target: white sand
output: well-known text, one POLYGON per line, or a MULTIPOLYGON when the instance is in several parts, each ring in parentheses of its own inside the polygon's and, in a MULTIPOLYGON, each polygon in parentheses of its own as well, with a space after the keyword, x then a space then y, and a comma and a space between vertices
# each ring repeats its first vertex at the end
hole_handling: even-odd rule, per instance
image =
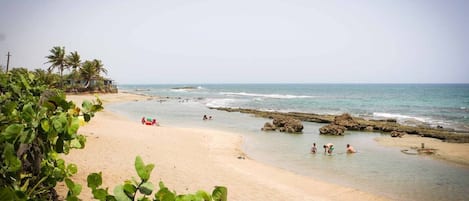
MULTIPOLYGON (((271 201, 300 200, 389 200, 382 197, 351 188, 341 186, 303 176, 257 162, 248 158, 239 160, 237 156, 245 156, 240 149, 242 141, 241 136, 237 134, 211 130, 189 129, 166 127, 146 126, 109 112, 105 111, 97 114, 90 123, 81 128, 78 132, 87 136, 86 148, 82 150, 75 150, 63 158, 68 162, 77 164, 79 168, 78 174, 73 179, 83 185, 83 190, 80 197, 84 200, 92 200, 92 195, 86 185, 86 178, 89 173, 102 171, 104 183, 110 190, 127 179, 137 177, 133 166, 136 155, 140 155, 146 163, 156 164, 150 180, 156 185, 161 179, 170 189, 174 189, 179 193, 193 193, 200 189, 211 192, 216 184, 228 187, 228 200, 235 201, 267 200, 271 201)), ((149 97, 140 97, 130 94, 121 93, 100 96, 104 103, 116 100, 139 100, 145 99, 149 97)), ((67 97, 71 100, 78 101, 85 99, 92 98, 94 96, 80 95, 67 97)), ((62 183, 57 189, 62 196, 66 193, 62 183)))

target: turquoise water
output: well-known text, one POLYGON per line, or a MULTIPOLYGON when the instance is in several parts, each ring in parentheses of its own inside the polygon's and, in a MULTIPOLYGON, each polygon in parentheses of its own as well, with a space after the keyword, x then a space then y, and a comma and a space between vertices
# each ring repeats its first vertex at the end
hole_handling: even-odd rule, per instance
POLYGON ((128 85, 119 87, 124 90, 145 89, 144 93, 154 95, 187 98, 199 98, 198 102, 211 107, 236 107, 280 111, 294 111, 324 114, 340 114, 346 112, 356 116, 379 118, 397 118, 401 123, 414 124, 423 124, 433 126, 439 125, 460 130, 469 130, 469 84, 224 84, 214 85, 191 85, 199 88, 192 90, 175 90, 170 88, 182 86, 180 85, 140 85, 136 86, 128 85))
POLYGON ((169 85, 156 85, 154 86, 121 86, 119 89, 148 94, 172 97, 164 101, 155 100, 114 104, 106 108, 139 121, 142 116, 157 117, 162 125, 205 128, 225 130, 242 134, 244 141, 243 150, 253 159, 300 174, 390 197, 396 200, 469 200, 469 169, 467 168, 426 157, 406 155, 402 154, 399 148, 381 147, 373 140, 382 134, 376 133, 348 132, 343 137, 320 136, 318 130, 323 124, 305 123, 304 133, 300 135, 259 131, 268 119, 256 118, 248 114, 232 113, 208 109, 207 106, 237 107, 285 111, 296 111, 322 113, 336 113, 349 112, 353 114, 368 117, 396 117, 403 122, 445 126, 461 129, 467 128, 469 85, 214 85, 202 86, 194 90, 174 90, 169 85), (320 145, 330 142, 336 145, 336 153, 330 156, 319 153, 310 155, 309 150, 313 142, 317 143, 321 152, 320 145), (347 142, 351 144, 358 150, 357 154, 349 155, 344 153, 347 142), (213 116, 215 120, 201 121, 203 114, 213 116))

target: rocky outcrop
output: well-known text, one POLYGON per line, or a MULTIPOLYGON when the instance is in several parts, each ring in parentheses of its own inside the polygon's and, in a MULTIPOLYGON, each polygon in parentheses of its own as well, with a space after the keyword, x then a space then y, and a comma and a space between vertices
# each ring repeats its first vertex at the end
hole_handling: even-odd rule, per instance
POLYGON ((275 116, 274 118, 273 116, 273 120, 272 124, 268 122, 265 123, 263 128, 262 129, 262 130, 267 131, 272 131, 277 130, 281 132, 296 133, 301 133, 304 127, 303 126, 300 120, 295 119, 290 117, 279 116, 275 116))
POLYGON ((396 131, 392 131, 391 133, 391 137, 401 137, 407 134, 406 132, 396 131))
MULTIPOLYGON (((428 137, 440 139, 447 142, 462 143, 469 143, 469 132, 467 131, 462 132, 449 129, 433 128, 429 127, 413 126, 401 125, 394 119, 374 120, 370 120, 357 117, 351 117, 353 121, 346 121, 345 125, 347 129, 353 130, 357 129, 361 131, 378 132, 382 132, 389 133, 393 131, 400 131, 412 135, 418 135, 424 137, 428 137), (358 127, 354 124, 358 122, 358 127)), ((263 111, 253 109, 235 108, 210 108, 231 112, 237 112, 253 114, 257 117, 269 118, 271 119, 275 116, 281 116, 293 118, 301 121, 323 123, 330 123, 334 122, 336 116, 332 115, 323 115, 311 113, 288 112, 288 113, 279 112, 263 111)), ((339 118, 336 122, 342 122, 343 119, 339 118)))
POLYGON ((360 128, 361 128, 359 123, 353 119, 351 115, 347 113, 344 113, 344 114, 334 117, 334 122, 333 120, 332 124, 337 125, 343 126, 344 127, 350 130, 360 130, 360 128))
POLYGON ((333 124, 329 124, 329 125, 324 126, 319 129, 320 133, 320 134, 325 135, 343 135, 344 131, 345 133, 346 128, 343 126, 333 124))

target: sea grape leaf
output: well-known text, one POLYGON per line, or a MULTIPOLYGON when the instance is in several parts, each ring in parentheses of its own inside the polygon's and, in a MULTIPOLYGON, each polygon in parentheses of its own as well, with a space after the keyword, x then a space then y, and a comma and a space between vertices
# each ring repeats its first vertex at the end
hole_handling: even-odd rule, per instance
POLYGON ((8 126, 2 134, 7 140, 9 139, 16 138, 22 131, 23 133, 24 126, 20 124, 13 124, 9 126, 8 126))
POLYGON ((124 194, 125 192, 127 196, 132 197, 133 197, 133 196, 136 192, 137 191, 137 187, 131 184, 131 182, 126 182, 123 186, 124 194))
POLYGON ((144 182, 140 187, 139 189, 140 193, 144 194, 145 195, 151 195, 154 189, 154 185, 150 182, 144 182))
POLYGON ((140 178, 144 181, 148 181, 148 180, 150 177, 152 171, 154 167, 154 164, 145 165, 141 157, 139 156, 137 156, 135 162, 135 168, 140 178))
POLYGON ((123 185, 119 185, 115 187, 113 192, 115 197, 117 201, 131 201, 131 200, 126 194, 123 189, 123 185))
POLYGON ((211 201, 212 198, 211 197, 207 192, 200 190, 196 192, 196 195, 201 198, 205 201, 211 201))
POLYGON ((76 174, 78 171, 77 165, 73 164, 69 164, 67 167, 68 172, 70 172, 72 174, 76 174))
POLYGON ((66 177, 65 182, 69 190, 69 194, 73 196, 76 196, 80 194, 82 189, 82 186, 80 184, 74 183, 71 179, 67 178, 66 177))
POLYGON ((84 111, 84 112, 88 112, 91 111, 91 108, 93 104, 89 101, 88 100, 84 100, 82 103, 82 107, 84 111))
POLYGON ((106 197, 108 196, 108 192, 104 189, 92 189, 92 193, 95 199, 97 199, 101 201, 106 201, 106 197))
POLYGON ((92 173, 88 175, 87 179, 87 183, 88 187, 92 188, 90 189, 95 189, 101 185, 102 185, 102 174, 101 172, 99 173, 92 173))
POLYGON ((9 188, 5 188, 3 187, 1 188, 0 189, 0 197, 5 200, 19 200, 15 193, 15 190, 9 188))
POLYGON ((31 131, 33 130, 29 130, 26 132, 22 132, 22 134, 20 136, 20 140, 19 140, 21 143, 28 144, 32 143, 33 139, 34 140, 36 136, 35 132, 31 131))
POLYGON ((5 143, 5 146, 3 156, 5 161, 4 161, 7 166, 7 172, 14 172, 18 171, 21 167, 21 163, 20 159, 16 156, 16 153, 13 145, 9 143, 5 143))
POLYGON ((57 153, 63 153, 64 151, 64 139, 63 141, 62 137, 59 137, 56 142, 56 144, 55 149, 57 153))
POLYGON ((33 104, 29 103, 24 106, 22 111, 21 116, 26 122, 31 122, 33 119, 35 115, 35 112, 33 108, 32 109, 32 105, 33 104))
POLYGON ((68 127, 68 133, 69 135, 76 134, 78 130, 80 125, 80 121, 79 119, 75 117, 76 118, 72 118, 69 126, 68 127))
MULTIPOLYGON (((155 198, 156 200, 165 201, 174 201, 176 197, 176 196, 173 192, 169 191, 169 189, 165 187, 161 188, 161 184, 160 186, 160 190, 155 194, 155 198)), ((162 183, 161 181, 160 184, 162 183)))
POLYGON ((227 199, 227 188, 222 186, 215 186, 215 188, 212 193, 212 197, 214 201, 226 201, 227 199))

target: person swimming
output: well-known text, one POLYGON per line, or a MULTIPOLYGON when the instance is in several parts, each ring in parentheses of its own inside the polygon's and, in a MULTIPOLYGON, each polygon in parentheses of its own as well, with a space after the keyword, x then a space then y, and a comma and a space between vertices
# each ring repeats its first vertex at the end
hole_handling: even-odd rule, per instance
POLYGON ((346 151, 348 153, 356 153, 356 150, 349 144, 347 144, 346 147, 347 148, 346 151))

